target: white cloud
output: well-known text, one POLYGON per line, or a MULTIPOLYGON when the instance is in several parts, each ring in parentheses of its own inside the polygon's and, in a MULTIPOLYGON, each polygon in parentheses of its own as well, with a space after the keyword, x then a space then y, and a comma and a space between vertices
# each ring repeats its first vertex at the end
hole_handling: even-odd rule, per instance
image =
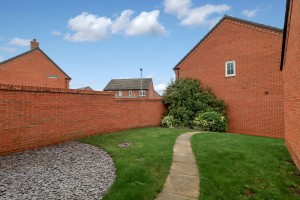
POLYGON ((249 18, 253 18, 252 17, 256 16, 259 10, 260 9, 249 10, 247 9, 245 10, 241 13, 249 18))
POLYGON ((75 32, 74 34, 66 34, 65 37, 66 40, 74 42, 93 41, 104 39, 108 37, 110 29, 110 27, 112 23, 111 19, 104 17, 99 17, 96 15, 90 14, 86 12, 84 12, 74 18, 71 18, 68 22, 68 28, 75 32))
POLYGON ((32 40, 28 39, 23 39, 16 37, 17 38, 13 38, 9 43, 9 45, 24 46, 30 46, 30 41, 32 40))
POLYGON ((154 74, 149 74, 145 77, 148 78, 153 78, 154 76, 154 74))
POLYGON ((252 10, 248 9, 242 11, 242 14, 249 18, 251 18, 257 16, 258 13, 263 11, 266 10, 267 10, 271 8, 270 4, 269 6, 267 6, 263 4, 260 5, 256 7, 258 8, 252 10))
POLYGON ((127 36, 149 35, 162 35, 166 34, 166 31, 163 25, 159 23, 158 19, 160 12, 157 10, 153 10, 155 11, 147 12, 142 12, 130 22, 124 31, 127 36))
POLYGON ((0 50, 5 52, 8 53, 12 53, 16 51, 16 49, 14 48, 4 47, 0 47, 0 50))
POLYGON ((179 20, 180 20, 180 24, 184 26, 194 26, 192 27, 199 26, 213 26, 220 17, 218 16, 216 17, 215 14, 222 14, 231 9, 230 5, 225 4, 221 4, 217 5, 209 4, 204 5, 204 6, 195 7, 194 8, 191 0, 165 0, 164 4, 165 8, 165 12, 167 13, 176 15, 179 20), (215 17, 212 17, 213 14, 215 17))
POLYGON ((175 14, 179 16, 177 17, 184 17, 188 12, 191 8, 192 5, 191 0, 165 0, 164 4, 165 8, 165 12, 172 14, 175 14))
POLYGON ((209 16, 213 14, 221 14, 230 9, 230 7, 226 5, 213 5, 207 4, 207 5, 192 9, 189 12, 184 18, 182 18, 181 24, 187 26, 197 26, 210 25, 213 23, 215 23, 215 18, 209 19, 209 16))
POLYGON ((167 86, 167 84, 162 83, 158 83, 160 84, 155 85, 154 89, 155 87, 155 91, 157 91, 160 95, 161 93, 162 95, 165 90, 167 86))
POLYGON ((131 10, 124 10, 119 17, 118 16, 112 25, 111 29, 112 31, 112 33, 116 33, 126 30, 130 24, 130 18, 131 16, 134 12, 131 10))
POLYGON ((60 36, 62 33, 59 31, 54 30, 54 31, 51 32, 51 35, 56 36, 60 36))
POLYGON ((160 14, 159 10, 155 10, 148 12, 142 12, 137 16, 131 19, 134 12, 131 10, 124 10, 115 20, 105 17, 99 17, 95 15, 84 12, 74 18, 71 18, 68 22, 68 28, 75 32, 72 34, 69 33, 65 35, 65 39, 69 41, 76 42, 89 41, 93 41, 105 39, 109 37, 111 33, 116 34, 123 34, 127 36, 152 35, 165 35, 166 33, 165 27, 158 21, 159 14, 160 14))
POLYGON ((149 12, 142 12, 137 16, 131 20, 131 17, 134 12, 131 10, 126 10, 121 13, 121 14, 113 23, 111 29, 112 29, 112 33, 121 33, 126 35, 127 36, 150 35, 162 35, 166 34, 166 31, 164 27, 161 23, 159 23, 158 19, 160 12, 156 10, 149 12))

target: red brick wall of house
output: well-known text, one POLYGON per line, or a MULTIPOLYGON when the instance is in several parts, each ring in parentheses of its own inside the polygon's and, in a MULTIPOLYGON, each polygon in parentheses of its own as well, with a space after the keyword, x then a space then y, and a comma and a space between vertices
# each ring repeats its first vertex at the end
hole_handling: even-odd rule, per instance
POLYGON ((283 68, 284 94, 284 115, 285 137, 287 146, 295 162, 300 170, 300 23, 299 25, 300 17, 300 2, 295 0, 291 0, 289 20, 288 19, 288 24, 285 56, 285 60, 283 68))
POLYGON ((7 84, 22 85, 43 87, 64 88, 69 88, 69 81, 65 75, 39 50, 37 48, 36 50, 7 62, 0 65, 0 84, 7 84), (58 76, 58 79, 54 78, 48 78, 52 75, 58 76))
POLYGON ((132 128, 154 126, 159 126, 162 114, 166 110, 161 100, 137 99, 116 99, 112 92, 105 92, 87 91, 32 87, 26 87, 7 85, 0 85, 0 155, 8 154, 10 153, 66 141, 80 138, 95 134, 112 132, 132 128))
POLYGON ((154 82, 150 81, 149 92, 148 90, 149 96, 150 99, 154 99, 155 97, 155 93, 153 83, 154 82))
MULTIPOLYGON (((122 90, 122 96, 119 96, 119 91, 112 91, 116 97, 122 97, 120 98, 125 97, 129 97, 129 90, 122 90)), ((132 92, 132 96, 130 97, 135 98, 140 98, 139 93, 140 95, 140 90, 131 90, 132 92)), ((146 96, 141 97, 144 98, 148 99, 150 98, 149 95, 149 90, 146 90, 146 96)))
POLYGON ((175 71, 176 76, 180 78, 187 77, 199 79, 203 87, 209 86, 217 96, 225 101, 228 106, 229 126, 229 132, 282 138, 284 136, 283 123, 283 91, 281 74, 279 69, 281 56, 282 32, 268 29, 240 22, 230 19, 226 19, 192 52, 191 52, 179 66, 180 69, 175 71), (225 77, 225 62, 236 60, 236 77, 225 77))

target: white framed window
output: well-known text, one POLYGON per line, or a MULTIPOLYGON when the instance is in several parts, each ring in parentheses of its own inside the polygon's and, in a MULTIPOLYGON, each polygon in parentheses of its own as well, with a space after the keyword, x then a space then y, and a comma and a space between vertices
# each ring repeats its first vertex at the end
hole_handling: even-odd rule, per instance
POLYGON ((225 77, 229 77, 236 76, 236 62, 234 61, 227 61, 225 64, 225 77))
POLYGON ((132 96, 132 90, 129 90, 129 96, 132 96))
POLYGON ((118 92, 118 96, 122 96, 122 92, 121 90, 118 92))
POLYGON ((140 90, 139 94, 141 95, 139 96, 146 96, 146 91, 144 90, 140 90))
POLYGON ((59 76, 50 74, 49 73, 47 77, 53 79, 59 79, 59 76))

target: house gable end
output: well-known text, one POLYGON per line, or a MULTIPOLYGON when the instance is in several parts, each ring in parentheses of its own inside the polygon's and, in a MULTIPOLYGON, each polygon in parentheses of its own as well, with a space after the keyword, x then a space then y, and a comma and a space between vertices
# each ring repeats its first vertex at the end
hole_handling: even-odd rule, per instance
POLYGON ((2 64, 3 67, 4 65, 5 67, 5 65, 18 60, 19 59, 24 58, 31 55, 36 52, 40 52, 43 56, 53 64, 53 66, 57 68, 65 77, 67 79, 71 80, 71 79, 58 65, 39 48, 34 48, 36 49, 33 49, 23 53, 11 58, 6 60, 2 62, 0 62, 0 69, 2 64))
POLYGON ((35 48, 31 50, 0 63, 0 83, 5 84, 17 85, 30 86, 49 87, 56 88, 69 88, 69 83, 71 78, 54 63, 40 48, 35 48))
POLYGON ((182 64, 187 59, 202 45, 211 37, 213 36, 214 32, 218 30, 218 28, 222 25, 224 21, 228 21, 233 23, 234 24, 249 28, 250 29, 255 29, 260 31, 264 31, 272 34, 279 35, 277 34, 281 35, 283 31, 281 31, 283 30, 278 28, 265 25, 249 21, 233 17, 225 15, 206 35, 183 57, 173 69, 174 70, 178 70, 182 64))

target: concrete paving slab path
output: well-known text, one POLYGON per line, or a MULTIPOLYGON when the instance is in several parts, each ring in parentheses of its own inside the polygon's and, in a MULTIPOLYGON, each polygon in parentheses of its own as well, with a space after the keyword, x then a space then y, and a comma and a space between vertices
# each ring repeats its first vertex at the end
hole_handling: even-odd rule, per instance
POLYGON ((191 146, 190 139, 193 135, 199 132, 188 132, 190 133, 185 133, 179 136, 176 140, 175 144, 173 148, 173 162, 168 176, 163 188, 162 192, 157 196, 156 200, 193 200, 198 199, 199 195, 199 174, 194 155, 191 146))

